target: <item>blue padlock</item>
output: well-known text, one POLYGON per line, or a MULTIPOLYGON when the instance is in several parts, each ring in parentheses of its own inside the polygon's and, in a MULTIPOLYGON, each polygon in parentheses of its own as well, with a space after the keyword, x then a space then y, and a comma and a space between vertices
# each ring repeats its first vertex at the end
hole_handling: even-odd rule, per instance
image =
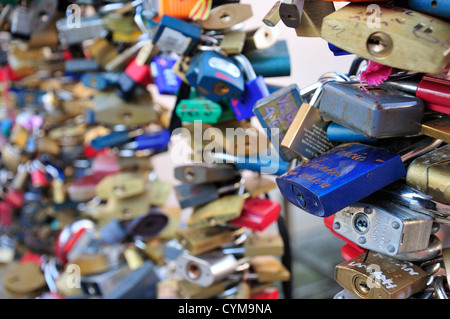
POLYGON ((254 114, 253 109, 254 106, 258 100, 269 95, 270 93, 264 79, 261 75, 257 76, 249 60, 242 54, 239 54, 232 57, 238 62, 238 63, 242 68, 246 77, 245 89, 242 95, 237 99, 230 99, 231 105, 234 113, 237 120, 243 120, 251 118, 254 114))
POLYGON ((371 139, 361 134, 359 134, 352 130, 333 122, 328 125, 327 130, 327 138, 332 142, 363 142, 372 143, 378 141, 375 139, 371 139))
POLYGON ((216 102, 226 98, 230 98, 237 99, 244 93, 244 77, 236 62, 229 57, 225 57, 214 51, 200 51, 195 54, 186 73, 186 78, 190 85, 195 88, 198 94, 216 102))
POLYGON ((101 150, 105 148, 117 146, 126 143, 131 142, 135 136, 134 134, 129 131, 119 131, 115 132, 111 132, 111 133, 107 135, 94 138, 91 142, 91 146, 96 150, 101 150))
POLYGON ((98 90, 105 90, 109 88, 112 88, 117 82, 119 78, 119 74, 113 73, 101 72, 97 72, 99 73, 87 73, 82 75, 80 79, 84 86, 98 90))
POLYGON ((134 140, 133 144, 136 150, 150 150, 150 149, 155 151, 164 150, 167 146, 170 140, 170 132, 166 129, 156 132, 148 133, 136 136, 134 140))
POLYGON ((399 179, 407 174, 401 157, 397 154, 384 149, 367 145, 349 143, 342 144, 306 163, 284 174, 276 179, 277 184, 283 196, 290 202, 301 209, 311 214, 321 217, 327 217, 399 179))
POLYGON ((351 53, 346 51, 330 43, 328 43, 328 46, 331 52, 333 52, 334 56, 340 56, 353 54, 351 53))
POLYGON ((154 78, 154 82, 156 85, 160 94, 175 95, 179 88, 181 84, 181 80, 172 69, 177 60, 170 57, 162 56, 157 56, 151 63, 152 74, 154 78))
POLYGON ((198 41, 203 29, 196 25, 174 17, 167 15, 163 15, 159 23, 158 27, 152 40, 155 46, 159 47, 161 50, 174 52, 180 55, 187 55, 194 47, 198 41))
POLYGON ((426 0, 409 0, 408 4, 411 9, 419 11, 429 15, 446 19, 450 19, 450 2, 443 0, 436 1, 426 0))
POLYGON ((268 174, 275 175, 279 176, 284 174, 289 171, 290 162, 283 161, 276 153, 275 156, 271 156, 267 161, 260 158, 259 157, 237 156, 224 153, 211 153, 210 156, 220 162, 229 163, 233 163, 237 169, 244 169, 264 174, 268 174))

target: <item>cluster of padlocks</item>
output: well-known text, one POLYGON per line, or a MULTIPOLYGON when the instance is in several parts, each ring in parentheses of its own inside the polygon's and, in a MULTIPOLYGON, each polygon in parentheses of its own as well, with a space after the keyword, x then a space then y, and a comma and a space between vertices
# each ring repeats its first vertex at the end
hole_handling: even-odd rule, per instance
MULTIPOLYGON (((371 4, 353 2, 335 11, 329 6, 329 11, 322 17, 318 35, 327 41, 335 55, 354 54, 358 56, 348 74, 325 73, 318 82, 302 90, 295 85, 274 93, 258 101, 255 108, 264 126, 271 126, 266 119, 267 107, 273 109, 289 100, 298 110, 279 140, 280 151, 289 161, 297 158, 298 166, 277 178, 278 187, 285 198, 303 211, 322 218, 330 231, 345 242, 341 252, 345 261, 335 267, 335 281, 344 288, 335 298, 387 299, 394 298, 448 298, 448 265, 449 251, 436 234, 441 229, 449 226, 450 183, 449 113, 449 66, 450 25, 444 20, 450 18, 450 5, 441 1, 375 1, 371 4)), ((287 27, 296 28, 297 34, 302 35, 302 24, 313 25, 307 17, 326 11, 327 2, 282 1, 278 6, 278 14, 287 27), (313 8, 323 8, 314 12, 313 8)))
POLYGON ((335 268, 335 281, 345 289, 334 298, 448 298, 450 252, 436 234, 450 224, 449 98, 450 28, 450 5, 441 1, 355 1, 340 7, 328 0, 281 0, 273 4, 257 29, 245 30, 245 22, 253 16, 252 5, 235 0, 155 0, 115 1, 1 0, 0 27, 1 142, 0 193, 0 262, 9 266, 2 281, 5 291, 13 297, 51 298, 160 299, 272 299, 293 297, 290 240, 280 203, 268 193, 276 190, 299 211, 323 218, 330 231, 345 242, 341 255, 346 261, 335 268), (264 79, 290 75, 290 60, 286 40, 279 40, 279 32, 294 31, 298 37, 322 37, 335 55, 357 55, 347 75, 331 71, 303 89, 294 84, 282 88, 268 85, 264 79), (182 136, 189 149, 185 164, 157 172, 152 163, 154 156, 172 152, 174 136, 182 136), (158 95, 174 97, 173 108, 157 102, 158 95), (168 202, 171 191, 175 193, 178 206, 168 202), (174 176, 176 185, 167 181, 174 176))

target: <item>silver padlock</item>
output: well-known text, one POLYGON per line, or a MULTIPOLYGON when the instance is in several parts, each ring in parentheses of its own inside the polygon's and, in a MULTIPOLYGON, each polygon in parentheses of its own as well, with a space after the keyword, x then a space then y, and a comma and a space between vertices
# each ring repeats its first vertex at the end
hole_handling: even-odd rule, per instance
POLYGON ((32 31, 31 26, 31 22, 32 12, 29 8, 22 6, 18 6, 13 9, 11 16, 11 22, 10 31, 12 35, 20 38, 29 39, 32 31))
POLYGON ((105 37, 107 31, 104 27, 102 18, 98 16, 91 16, 89 17, 84 17, 80 18, 80 22, 79 27, 74 27, 67 23, 67 19, 63 18, 56 21, 56 27, 58 31, 58 35, 60 42, 64 45, 68 45, 79 44, 85 40, 92 39, 99 37, 105 37))
POLYGON ((110 294, 114 289, 125 277, 131 273, 131 270, 126 263, 105 272, 87 276, 82 276, 80 282, 81 289, 84 296, 88 298, 102 298, 110 294))
POLYGON ((403 253, 420 251, 426 249, 429 244, 432 232, 433 218, 427 215, 418 213, 390 202, 384 201, 368 201, 353 204, 337 212, 334 217, 333 230, 344 237, 356 243, 366 249, 392 256, 403 253))
POLYGON ((226 278, 235 271, 239 263, 237 259, 232 255, 222 253, 222 251, 213 251, 197 256, 193 256, 189 254, 184 254, 177 258, 176 263, 176 271, 181 277, 191 282, 204 287, 209 287, 214 283, 226 278))

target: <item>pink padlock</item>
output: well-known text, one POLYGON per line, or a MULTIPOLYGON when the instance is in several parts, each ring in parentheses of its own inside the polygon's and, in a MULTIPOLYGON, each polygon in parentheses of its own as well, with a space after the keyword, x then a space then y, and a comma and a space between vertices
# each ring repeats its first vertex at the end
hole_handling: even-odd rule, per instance
POLYGON ((5 195, 4 199, 6 199, 4 200, 13 206, 13 207, 18 208, 22 207, 24 200, 24 194, 22 191, 15 189, 9 189, 5 195))
POLYGON ((2 202, 4 201, 0 202, 0 222, 1 226, 6 227, 10 226, 12 224, 13 214, 13 207, 7 202, 2 202))

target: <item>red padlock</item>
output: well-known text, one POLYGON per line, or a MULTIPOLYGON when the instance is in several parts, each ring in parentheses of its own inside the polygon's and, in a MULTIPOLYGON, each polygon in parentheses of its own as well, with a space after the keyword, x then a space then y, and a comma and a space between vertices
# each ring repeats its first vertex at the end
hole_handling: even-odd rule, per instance
POLYGON ((20 259, 20 263, 33 262, 40 266, 42 266, 44 260, 43 259, 41 255, 33 252, 31 251, 26 251, 22 256, 20 259))
POLYGON ((349 260, 354 258, 366 252, 368 250, 356 245, 346 244, 341 247, 341 255, 345 260, 349 260))
POLYGON ((137 59, 133 59, 130 64, 126 67, 125 72, 134 82, 138 83, 145 88, 146 87, 153 82, 153 79, 151 71, 150 66, 149 64, 144 64, 142 65, 137 62, 137 59))
POLYGON ((418 85, 416 92, 416 97, 423 99, 426 103, 428 108, 434 111, 441 112, 446 114, 450 114, 450 76, 448 68, 446 71, 440 74, 430 74, 424 75, 422 79, 418 85))
POLYGON ((7 202, 2 202, 4 201, 0 202, 0 222, 1 226, 6 227, 10 226, 12 224, 13 214, 13 208, 11 204, 7 202))
POLYGON ((13 207, 18 208, 22 207, 24 202, 24 193, 21 191, 17 189, 13 189, 13 188, 8 190, 4 197, 5 201, 12 205, 13 207))
POLYGON ((34 160, 31 165, 30 170, 30 177, 32 185, 37 188, 43 187, 47 187, 49 184, 49 182, 46 175, 45 166, 37 160, 34 160))
POLYGON ((261 292, 255 294, 250 297, 250 299, 278 299, 279 297, 279 289, 275 287, 270 287, 266 288, 261 292))
POLYGON ((230 221, 229 220, 229 224, 239 227, 247 227, 255 231, 262 231, 275 221, 277 220, 281 211, 281 206, 278 202, 272 201, 268 199, 256 198, 246 198, 241 215, 237 218, 230 221))
POLYGON ((366 250, 355 243, 351 241, 337 233, 333 230, 334 215, 330 215, 330 216, 324 218, 324 223, 325 225, 331 232, 333 234, 339 238, 346 242, 346 244, 341 247, 341 256, 346 260, 348 260, 352 258, 365 252, 366 252, 366 250))

